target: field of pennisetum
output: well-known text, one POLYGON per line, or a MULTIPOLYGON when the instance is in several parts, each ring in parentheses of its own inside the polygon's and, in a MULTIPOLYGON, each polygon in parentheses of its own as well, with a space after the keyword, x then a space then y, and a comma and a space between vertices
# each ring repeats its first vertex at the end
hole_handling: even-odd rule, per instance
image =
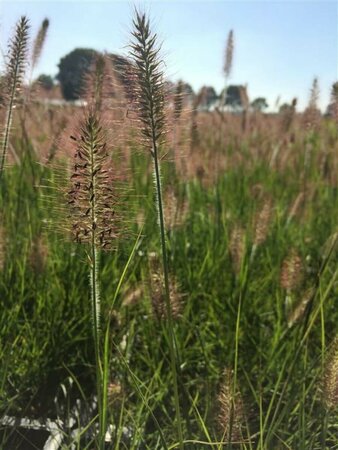
MULTIPOLYGON (((5 450, 43 448, 49 435, 49 449, 147 449, 338 450, 338 375, 337 306, 338 134, 336 118, 319 116, 313 104, 303 115, 290 108, 271 116, 245 109, 238 116, 224 111, 198 112, 178 89, 167 96, 157 40, 145 15, 135 12, 130 48, 131 65, 124 89, 106 57, 96 59, 88 75, 83 96, 87 106, 53 105, 39 101, 39 90, 23 84, 29 45, 33 48, 30 64, 34 65, 43 47, 43 30, 30 45, 26 18, 19 22, 9 50, 6 69, 1 80, 1 96, 0 251, 0 447, 5 450), (42 429, 31 425, 39 420, 42 429)), ((231 57, 228 53, 224 75, 231 69, 231 57)))

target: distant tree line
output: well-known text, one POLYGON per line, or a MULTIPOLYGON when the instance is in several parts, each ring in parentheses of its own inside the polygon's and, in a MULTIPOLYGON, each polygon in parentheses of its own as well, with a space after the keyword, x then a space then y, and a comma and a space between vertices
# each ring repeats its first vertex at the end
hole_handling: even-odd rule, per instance
MULTIPOLYGON (((232 109, 250 108, 255 111, 264 112, 269 106, 266 99, 262 96, 255 98, 250 104, 248 97, 246 86, 233 84, 228 86, 218 95, 213 86, 203 86, 196 94, 190 84, 180 81, 182 85, 182 91, 190 102, 201 110, 209 110, 213 107, 229 107, 232 109)), ((95 50, 87 48, 76 48, 61 59, 58 65, 59 71, 55 78, 59 83, 63 97, 67 100, 75 100, 81 98, 84 88, 85 78, 89 71, 92 64, 100 53, 95 50)), ((113 68, 123 84, 129 83, 127 79, 124 75, 131 64, 128 59, 122 56, 114 54, 108 54, 111 59, 113 68)), ((327 114, 332 115, 336 114, 337 110, 338 96, 338 81, 332 85, 331 101, 327 109, 327 114)), ((49 75, 41 74, 37 80, 45 90, 50 90, 54 87, 55 83, 54 79, 49 75)), ((294 105, 285 103, 279 107, 280 113, 289 109, 294 109, 294 105)), ((168 89, 174 91, 175 87, 174 83, 167 81, 168 89)))
MULTIPOLYGON (((67 100, 78 100, 83 94, 85 78, 89 71, 95 59, 100 53, 92 49, 86 48, 76 48, 61 59, 58 65, 59 72, 54 79, 59 82, 63 97, 67 100)), ((184 82, 182 92, 193 104, 197 104, 202 109, 209 109, 211 105, 218 101, 224 97, 225 104, 234 107, 240 107, 243 103, 243 92, 247 92, 244 86, 230 85, 226 91, 226 96, 223 91, 218 95, 213 87, 209 86, 203 86, 196 95, 190 84, 184 82)), ((113 67, 120 76, 122 83, 127 83, 123 75, 130 64, 128 59, 115 54, 110 54, 109 57, 111 58, 113 67)), ((48 75, 43 74, 38 77, 38 81, 45 90, 49 90, 53 88, 54 84, 54 80, 48 75)), ((266 99, 258 98, 252 105, 255 109, 262 110, 267 106, 266 99)), ((168 89, 175 89, 174 83, 168 82, 168 89)))

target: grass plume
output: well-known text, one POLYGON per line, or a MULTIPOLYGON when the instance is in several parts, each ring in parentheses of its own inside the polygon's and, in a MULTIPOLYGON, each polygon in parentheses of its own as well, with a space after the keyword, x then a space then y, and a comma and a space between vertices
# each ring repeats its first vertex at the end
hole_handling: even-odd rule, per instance
POLYGON ((300 284, 302 280, 302 272, 303 266, 301 257, 297 253, 293 248, 289 254, 284 260, 282 264, 281 274, 280 277, 280 281, 282 288, 289 292, 295 290, 300 284))
POLYGON ((130 54, 135 64, 135 73, 137 81, 135 89, 135 98, 137 103, 138 113, 138 118, 141 124, 141 131, 145 140, 145 144, 150 151, 154 159, 158 157, 159 146, 164 135, 165 127, 164 98, 164 75, 162 69, 162 63, 159 57, 159 48, 157 44, 157 35, 152 33, 150 29, 150 24, 145 15, 135 11, 135 17, 133 22, 134 30, 132 33, 134 40, 131 46, 130 54))
POLYGON ((176 355, 174 328, 170 297, 169 274, 167 253, 163 202, 160 171, 160 151, 165 133, 164 90, 164 74, 162 70, 162 62, 159 55, 160 48, 157 42, 157 35, 151 31, 149 20, 144 13, 135 10, 132 35, 133 41, 130 46, 130 53, 135 66, 135 77, 137 81, 136 94, 135 98, 137 103, 138 115, 145 146, 151 153, 154 166, 154 175, 162 254, 165 292, 166 314, 168 321, 169 345, 171 368, 174 384, 174 394, 176 415, 177 433, 180 449, 184 448, 177 380, 176 355))
POLYGON ((224 74, 227 80, 229 78, 231 73, 233 61, 234 45, 234 35, 233 30, 230 30, 228 35, 226 47, 225 52, 225 58, 223 70, 224 74))
MULTIPOLYGON (((165 293, 163 273, 161 269, 161 264, 156 253, 151 253, 149 256, 150 282, 150 288, 151 302, 154 316, 159 320, 167 319, 167 313, 164 293, 165 293)), ((177 319, 181 316, 183 305, 183 296, 180 292, 179 285, 175 279, 171 276, 170 293, 171 311, 173 319, 177 319)))
POLYGON ((47 33, 49 26, 49 21, 47 17, 43 21, 36 37, 33 44, 32 59, 31 65, 32 71, 36 66, 38 61, 41 55, 44 44, 46 39, 47 33))
POLYGON ((268 236, 270 230, 270 226, 272 221, 273 211, 273 204, 271 199, 267 198, 264 202, 261 209, 256 213, 254 220, 254 229, 253 244, 250 259, 252 261, 254 257, 258 247, 264 243, 268 236))
POLYGON ((316 293, 315 287, 310 287, 303 293, 300 299, 293 304, 287 316, 287 321, 289 329, 296 323, 300 321, 304 317, 307 310, 309 306, 313 300, 316 293))
POLYGON ((236 275, 239 275, 241 270, 242 265, 245 253, 245 233, 244 229, 237 225, 235 225, 231 232, 229 246, 229 250, 231 257, 232 262, 234 271, 236 275))
POLYGON ((17 95, 22 83, 26 65, 27 50, 29 33, 29 24, 28 19, 24 16, 22 16, 17 24, 15 33, 10 45, 5 77, 7 85, 5 90, 6 106, 6 116, 1 145, 0 174, 0 179, 4 169, 9 143, 9 139, 13 113, 16 101, 17 95))
POLYGON ((75 161, 71 178, 71 188, 68 193, 68 203, 71 209, 72 227, 72 232, 75 240, 80 243, 94 243, 96 247, 107 250, 111 249, 117 236, 116 213, 114 205, 118 202, 110 184, 111 179, 107 163, 108 156, 107 145, 99 117, 95 112, 90 110, 80 127, 80 137, 76 139, 75 161))
POLYGON ((242 430, 244 419, 244 413, 243 402, 239 391, 237 390, 234 394, 233 372, 229 369, 225 369, 223 376, 223 381, 221 385, 218 397, 219 410, 218 419, 218 425, 222 433, 222 440, 226 440, 229 444, 243 441, 242 430))
POLYGON ((338 407, 338 336, 336 336, 333 341, 328 355, 326 361, 324 369, 323 391, 324 397, 324 401, 325 405, 328 410, 333 410, 338 407))
POLYGON ((100 338, 100 291, 99 268, 99 250, 112 250, 117 235, 116 216, 115 206, 117 201, 111 186, 112 178, 107 167, 108 155, 106 138, 99 116, 95 109, 90 109, 86 115, 80 126, 79 138, 75 138, 76 146, 74 157, 75 161, 71 181, 71 188, 67 194, 72 222, 71 231, 76 242, 88 244, 88 258, 90 269, 90 278, 92 313, 95 354, 97 390, 100 427, 98 448, 103 450, 106 427, 106 411, 104 407, 106 392, 104 392, 104 374, 102 370, 102 364, 100 338))

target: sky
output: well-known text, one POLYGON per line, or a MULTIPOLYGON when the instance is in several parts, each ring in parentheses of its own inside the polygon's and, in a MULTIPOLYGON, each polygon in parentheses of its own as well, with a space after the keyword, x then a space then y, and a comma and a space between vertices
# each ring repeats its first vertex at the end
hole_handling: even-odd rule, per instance
POLYGON ((202 85, 212 85, 219 94, 224 85, 223 67, 226 41, 230 29, 234 29, 234 54, 233 67, 229 84, 247 84, 250 100, 260 96, 265 97, 273 110, 278 96, 281 103, 290 102, 297 96, 299 110, 303 110, 308 102, 313 79, 318 76, 320 91, 319 105, 324 112, 329 101, 331 85, 338 79, 338 2, 334 0, 288 0, 280 1, 266 0, 256 1, 252 0, 220 1, 215 0, 165 1, 147 1, 85 0, 79 1, 17 0, 0 0, 0 44, 2 52, 6 51, 8 41, 20 16, 27 15, 31 24, 31 37, 35 36, 44 17, 50 18, 50 26, 44 50, 34 76, 42 73, 56 75, 58 71, 57 65, 62 57, 78 46, 127 55, 134 5, 144 10, 150 15, 153 27, 162 43, 162 56, 165 62, 166 77, 174 82, 180 79, 190 83, 196 92, 202 85))

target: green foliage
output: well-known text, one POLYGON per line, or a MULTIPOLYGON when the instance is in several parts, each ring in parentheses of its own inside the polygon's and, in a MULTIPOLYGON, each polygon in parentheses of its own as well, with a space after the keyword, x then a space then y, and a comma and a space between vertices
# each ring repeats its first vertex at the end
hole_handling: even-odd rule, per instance
MULTIPOLYGON (((102 56, 101 52, 92 49, 78 48, 61 58, 61 59, 58 65, 59 71, 56 78, 60 83, 63 96, 67 100, 75 100, 84 95, 85 84, 86 76, 89 72, 93 63, 95 62, 98 56, 102 56)), ((110 54, 106 56, 111 60, 112 66, 119 81, 123 85, 128 86, 129 81, 126 76, 126 74, 130 68, 130 62, 125 57, 115 54, 110 54)))
MULTIPOLYGON (((282 173, 270 170, 262 160, 250 166, 229 168, 214 186, 205 187, 195 179, 187 182, 175 178, 177 194, 189 202, 189 211, 184 223, 168 233, 170 271, 178 279, 181 291, 185 294, 182 315, 174 325, 180 358, 180 382, 185 439, 216 442, 221 438, 215 422, 218 413, 217 394, 224 369, 233 367, 237 340, 238 344, 237 383, 242 395, 250 428, 251 444, 242 445, 242 449, 326 448, 336 449, 334 414, 327 417, 322 405, 321 379, 326 346, 336 332, 338 319, 335 301, 337 294, 336 261, 333 254, 322 276, 313 305, 304 319, 289 327, 287 320, 288 296, 279 283, 282 262, 293 246, 302 257, 306 275, 304 288, 311 287, 322 261, 323 248, 329 236, 336 230, 338 203, 335 187, 324 182, 319 174, 315 156, 325 139, 321 136, 314 144, 313 153, 307 174, 309 184, 316 187, 316 195, 307 203, 305 216, 288 220, 290 208, 299 190, 299 181, 292 171, 282 173), (253 186, 259 186, 274 198, 274 214, 266 240, 257 250, 253 262, 249 261, 253 237, 253 216, 262 208, 260 199, 252 195, 253 186), (245 255, 240 273, 236 272, 230 250, 230 237, 235 223, 245 228, 245 255), (236 325, 240 297, 242 303, 237 334, 236 325)), ((51 205, 48 194, 61 182, 54 172, 36 163, 33 147, 24 147, 22 163, 7 170, 4 174, 0 200, 4 217, 2 228, 2 268, 0 286, 3 309, 0 318, 0 412, 20 415, 52 416, 55 412, 54 398, 71 372, 89 399, 95 385, 93 361, 92 331, 85 249, 60 237, 56 230, 55 206, 65 201, 60 195, 51 205), (33 243, 40 241, 40 245, 33 252, 33 243), (38 189, 41 179, 45 189, 38 189)), ((131 158, 133 190, 139 194, 123 200, 130 215, 130 223, 136 223, 132 211, 143 212, 145 219, 142 238, 111 312, 116 287, 135 240, 120 241, 118 252, 101 255, 102 309, 102 329, 111 317, 111 338, 109 385, 112 391, 122 385, 122 392, 109 395, 108 422, 130 428, 133 436, 128 439, 121 434, 119 448, 138 449, 141 445, 152 450, 162 448, 150 409, 159 423, 168 445, 175 441, 172 377, 168 362, 167 337, 164 326, 153 316, 150 295, 146 287, 149 281, 148 256, 150 251, 160 252, 157 234, 157 214, 152 205, 152 176, 146 176, 151 157, 137 152, 131 158), (146 288, 134 303, 126 304, 127 293, 141 285, 146 288)), ((173 163, 163 162, 162 169, 164 186, 173 182, 173 163)), ((301 152, 304 142, 292 143, 292 150, 299 156, 295 164, 297 170, 304 165, 301 152)), ((254 139, 249 137, 236 151, 245 156, 254 139)), ((67 398, 71 404, 82 395, 74 385, 67 398)), ((186 448, 199 449, 205 445, 189 443, 186 448)), ((21 141, 15 140, 15 148, 20 149, 21 141)))
POLYGON ((95 50, 86 48, 77 48, 62 58, 61 59, 58 65, 59 71, 56 77, 60 84, 63 96, 67 100, 75 100, 81 97, 84 86, 84 82, 85 76, 89 71, 91 65, 95 59, 97 53, 95 50))
MULTIPOLYGON (((107 391, 99 404, 101 449, 107 423, 113 428, 111 449, 146 450, 200 449, 227 450, 337 450, 337 333, 338 313, 335 303, 338 294, 337 243, 338 203, 336 173, 337 130, 335 122, 320 117, 317 129, 303 129, 294 114, 296 101, 284 108, 281 118, 262 116, 258 127, 236 136, 236 116, 220 130, 216 115, 200 114, 199 144, 188 153, 184 174, 174 158, 167 158, 163 80, 157 42, 144 15, 135 17, 133 50, 138 84, 137 97, 142 130, 149 152, 141 152, 132 132, 128 135, 128 148, 136 151, 122 154, 128 162, 128 174, 118 157, 108 158, 101 128, 92 114, 73 140, 76 160, 69 174, 69 161, 60 157, 57 169, 41 163, 37 139, 15 132, 11 144, 19 161, 2 174, 0 189, 0 297, 3 305, 0 319, 0 413, 23 417, 59 417, 66 424, 75 405, 91 406, 94 392, 107 391), (112 236, 115 200, 110 197, 112 178, 103 163, 114 162, 114 171, 127 177, 133 193, 130 197, 119 191, 118 203, 128 214, 130 240, 117 238, 117 252, 98 253, 96 248, 112 236), (105 349, 93 349, 90 296, 95 301, 99 282, 101 289, 101 328, 105 349), (163 220, 172 214, 165 199, 170 186, 176 200, 187 205, 185 214, 175 210, 175 227, 163 220), (290 256, 298 256, 296 268, 303 275, 297 287, 282 280, 290 274, 290 256), (165 285, 165 316, 157 315, 153 302, 163 301, 161 285, 165 285), (162 254, 165 283, 151 262, 162 254), (173 316, 172 300, 180 301, 179 315, 173 316), (155 185, 158 209, 154 208, 154 179, 150 164, 154 163, 155 185), (75 239, 91 245, 91 252, 71 241, 75 239), (211 163, 210 179, 199 175, 211 163), (157 299, 152 288, 154 279, 161 288, 157 299), (67 202, 72 217, 62 214, 67 202), (88 263, 91 268, 92 285, 88 284, 88 263), (274 130, 288 118, 278 135, 274 130), (172 286, 179 287, 181 295, 176 296, 172 286), (73 180, 71 191, 64 178, 73 180), (136 225, 141 214, 143 225, 136 225)), ((64 429, 64 448, 96 449, 96 437, 74 437, 74 430, 64 429)), ((96 419, 94 412, 77 416, 75 426, 89 428, 96 419)), ((234 105, 246 105, 242 89, 233 89, 234 105)), ((1 447, 7 448, 6 437, 1 434, 1 447)), ((183 106, 176 102, 176 113, 183 106)))
POLYGON ((337 120, 338 114, 338 82, 334 82, 331 89, 331 95, 330 102, 327 108, 327 115, 337 120))
POLYGON ((258 111, 262 111, 261 112, 265 109, 268 108, 268 104, 265 98, 263 97, 259 97, 254 100, 253 100, 251 104, 252 108, 258 111))
POLYGON ((338 82, 334 82, 336 83, 333 83, 332 88, 331 97, 337 99, 338 97, 338 82))
POLYGON ((48 91, 52 89, 54 86, 54 81, 52 77, 48 75, 44 74, 41 74, 36 80, 43 89, 48 91))
POLYGON ((225 98, 225 105, 227 105, 234 109, 236 109, 241 108, 247 106, 245 105, 247 98, 246 87, 241 85, 231 85, 226 88, 226 94, 225 96, 223 91, 221 94, 221 98, 225 98))
POLYGON ((285 103, 283 103, 279 108, 279 112, 281 113, 285 113, 294 111, 295 107, 293 104, 285 103))
POLYGON ((199 107, 208 109, 217 99, 217 94, 215 90, 212 86, 203 86, 198 93, 197 96, 198 105, 199 107))

